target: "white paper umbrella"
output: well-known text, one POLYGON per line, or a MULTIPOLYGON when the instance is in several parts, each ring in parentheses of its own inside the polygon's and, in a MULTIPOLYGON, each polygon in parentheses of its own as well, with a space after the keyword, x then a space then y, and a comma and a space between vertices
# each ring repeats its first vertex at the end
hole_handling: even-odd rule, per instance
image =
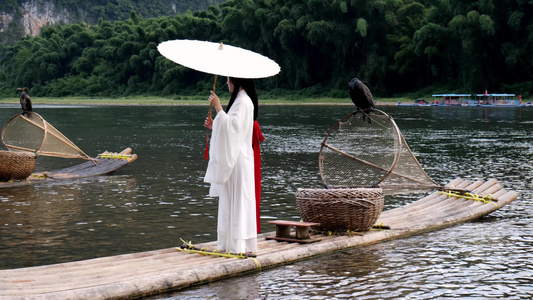
MULTIPOLYGON (((264 56, 249 50, 220 43, 194 40, 172 40, 163 42, 158 45, 158 50, 162 55, 176 63, 195 70, 215 75, 213 90, 214 92, 216 89, 217 76, 219 75, 237 78, 257 79, 273 76, 280 72, 280 67, 276 62, 264 56)), ((208 157, 209 134, 206 136, 207 142, 205 156, 206 160, 208 157)), ((212 103, 209 108, 208 119, 211 119, 212 103)))
POLYGON ((160 43, 157 48, 161 54, 167 58, 179 64, 192 69, 210 74, 241 78, 253 79, 270 77, 279 73, 280 69, 279 65, 274 61, 260 54, 245 49, 224 44, 204 41, 192 40, 173 40, 160 43))

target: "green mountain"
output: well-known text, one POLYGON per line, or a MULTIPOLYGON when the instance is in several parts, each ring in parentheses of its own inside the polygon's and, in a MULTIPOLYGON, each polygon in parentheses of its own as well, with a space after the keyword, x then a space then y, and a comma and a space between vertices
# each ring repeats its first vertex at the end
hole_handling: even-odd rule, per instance
POLYGON ((40 34, 41 28, 46 25, 85 23, 90 25, 95 24, 101 19, 108 21, 122 21, 130 18, 130 12, 134 11, 143 18, 170 16, 189 11, 205 10, 211 5, 218 4, 226 0, 89 0, 85 1, 71 0, 2 0, 0 4, 0 43, 4 44, 16 41, 25 36, 35 36, 40 34))

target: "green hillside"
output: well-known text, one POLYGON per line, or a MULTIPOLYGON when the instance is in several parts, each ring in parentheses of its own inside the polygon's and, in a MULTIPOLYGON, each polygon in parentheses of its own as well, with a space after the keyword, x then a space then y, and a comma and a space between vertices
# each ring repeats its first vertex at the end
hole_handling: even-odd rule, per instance
POLYGON ((173 16, 179 13, 185 13, 189 10, 192 11, 205 10, 211 5, 218 4, 226 0, 89 0, 85 1, 69 0, 45 0, 30 2, 26 0, 4 0, 0 2, 0 16, 5 15, 12 17, 12 20, 3 31, 0 25, 0 44, 10 43, 19 39, 24 36, 22 20, 24 14, 28 14, 27 10, 29 4, 33 4, 32 15, 33 18, 39 18, 39 13, 46 11, 45 15, 56 14, 69 19, 68 24, 79 23, 96 24, 100 18, 109 21, 122 21, 128 19, 132 10, 138 14, 146 18, 166 16, 173 16), (48 9, 54 10, 50 13, 48 9))
MULTIPOLYGON (((11 96, 16 87, 27 86, 33 95, 57 97, 72 96, 190 95, 210 88, 212 77, 174 64, 157 53, 157 46, 160 42, 173 39, 193 39, 219 41, 259 52, 274 59, 280 64, 282 72, 275 77, 258 81, 259 88, 271 95, 286 95, 289 90, 297 97, 319 96, 346 97, 346 84, 354 75, 368 82, 376 96, 386 97, 410 94, 424 95, 443 92, 478 93, 485 92, 511 92, 528 97, 533 90, 533 19, 525 17, 533 15, 533 5, 526 1, 516 0, 450 1, 428 0, 423 1, 399 0, 231 0, 204 10, 167 16, 150 17, 132 11, 126 19, 112 22, 106 17, 101 17, 98 22, 44 27, 40 36, 25 38, 0 50, 0 90, 2 95, 11 96)), ((136 1, 120 1, 120 3, 136 3, 136 1)), ((75 1, 65 0, 63 6, 75 1)))

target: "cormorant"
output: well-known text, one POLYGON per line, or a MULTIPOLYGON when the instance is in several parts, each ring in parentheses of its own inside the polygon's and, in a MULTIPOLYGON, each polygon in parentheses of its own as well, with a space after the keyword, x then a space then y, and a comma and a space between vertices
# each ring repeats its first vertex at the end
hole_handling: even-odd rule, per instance
POLYGON ((349 84, 349 94, 352 101, 358 109, 353 113, 357 113, 360 110, 367 114, 374 110, 373 96, 368 87, 366 83, 363 82, 357 78, 352 78, 349 84))
POLYGON ((28 95, 28 89, 25 87, 21 87, 23 88, 17 88, 17 90, 21 90, 22 92, 20 96, 20 102, 22 109, 23 110, 22 115, 27 114, 28 117, 31 117, 32 108, 32 104, 31 99, 28 95))

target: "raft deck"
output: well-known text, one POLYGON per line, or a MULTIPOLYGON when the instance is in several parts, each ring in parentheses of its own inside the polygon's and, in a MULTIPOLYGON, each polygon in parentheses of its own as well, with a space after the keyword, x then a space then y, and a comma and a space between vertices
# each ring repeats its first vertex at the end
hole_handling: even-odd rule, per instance
POLYGON ((5 182, 0 182, 0 188, 24 186, 37 183, 40 183, 52 180, 61 180, 106 175, 116 171, 129 164, 137 159, 137 155, 132 153, 132 148, 127 148, 118 153, 104 152, 92 161, 87 161, 80 164, 65 168, 56 170, 32 173, 26 180, 20 180, 5 182))
MULTIPOLYGON (((376 223, 381 228, 389 228, 341 236, 311 235, 311 238, 320 238, 318 242, 305 244, 282 242, 265 238, 275 236, 275 232, 258 235, 258 250, 256 258, 227 258, 208 255, 186 253, 173 248, 44 266, 5 270, 0 270, 0 297, 43 299, 93 299, 132 298, 156 294, 228 277, 243 273, 276 266, 342 249, 371 244, 447 227, 482 217, 514 201, 519 195, 515 192, 507 191, 494 179, 485 182, 456 179, 448 184, 447 187, 464 188, 478 195, 472 199, 452 197, 438 192, 433 193, 417 201, 398 208, 384 211, 376 223), (480 197, 489 195, 496 201, 486 201, 480 197)), ((215 249, 216 241, 195 246, 215 249)))

